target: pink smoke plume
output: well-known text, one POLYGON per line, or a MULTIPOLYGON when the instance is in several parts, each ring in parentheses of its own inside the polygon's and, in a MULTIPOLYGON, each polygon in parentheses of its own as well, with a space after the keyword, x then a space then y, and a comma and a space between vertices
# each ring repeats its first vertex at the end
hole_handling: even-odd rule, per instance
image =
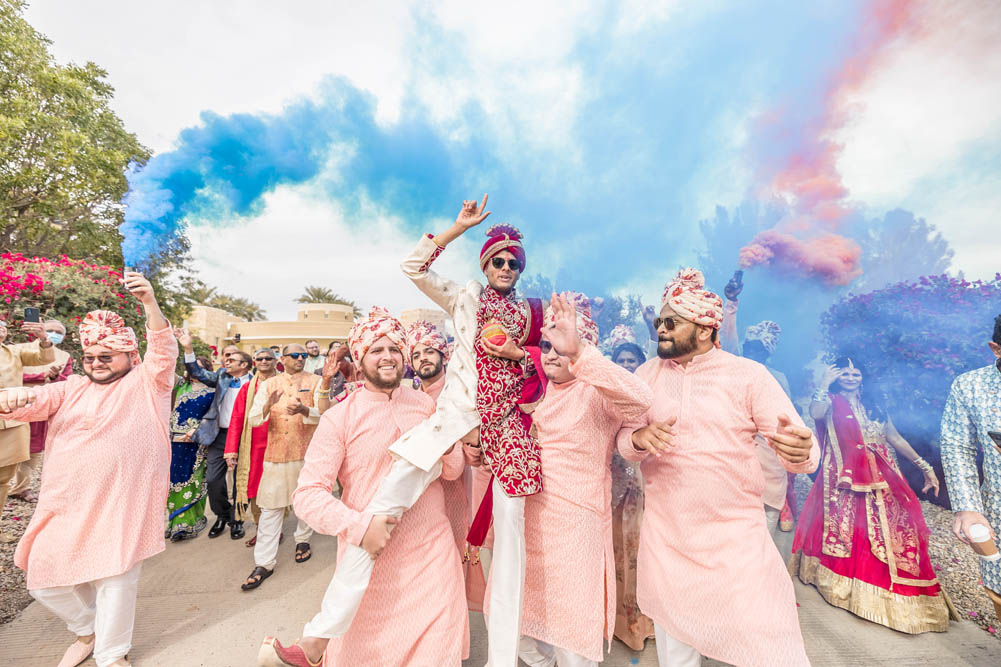
POLYGON ((752 243, 740 250, 739 265, 744 269, 759 265, 771 265, 806 276, 819 278, 830 285, 839 286, 848 285, 862 273, 859 263, 862 248, 853 240, 834 234, 828 234, 804 241, 777 230, 768 230, 757 235, 752 243))
POLYGON ((918 0, 873 0, 863 11, 856 36, 847 54, 821 91, 819 113, 803 118, 796 118, 797 104, 788 104, 771 110, 759 119, 756 131, 763 140, 755 160, 758 173, 762 175, 758 193, 763 196, 778 196, 789 203, 793 212, 790 220, 783 220, 776 228, 760 234, 739 253, 741 266, 782 263, 789 268, 797 268, 806 275, 821 276, 831 285, 845 285, 861 274, 859 246, 849 239, 836 234, 839 224, 852 211, 846 200, 849 193, 837 168, 837 161, 844 147, 833 138, 849 119, 846 99, 870 77, 890 44, 916 25, 914 18, 918 0), (767 153, 777 145, 786 147, 777 155, 767 153))

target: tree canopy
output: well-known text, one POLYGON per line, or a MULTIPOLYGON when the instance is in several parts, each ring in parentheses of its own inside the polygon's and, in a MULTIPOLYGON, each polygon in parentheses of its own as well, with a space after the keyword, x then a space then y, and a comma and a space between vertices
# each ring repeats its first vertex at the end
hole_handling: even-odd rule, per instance
POLYGON ((360 317, 361 311, 354 301, 341 296, 330 289, 325 287, 315 286, 305 286, 303 293, 295 301, 302 304, 313 303, 325 303, 352 306, 354 317, 360 317))

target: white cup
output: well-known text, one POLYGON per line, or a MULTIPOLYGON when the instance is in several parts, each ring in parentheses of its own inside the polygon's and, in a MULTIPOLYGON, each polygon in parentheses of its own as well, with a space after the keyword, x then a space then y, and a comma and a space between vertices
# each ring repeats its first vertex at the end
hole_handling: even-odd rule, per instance
POLYGON ((973 544, 971 545, 982 559, 989 562, 993 562, 1001 559, 1001 552, 999 552, 996 544, 991 540, 989 528, 983 524, 978 523, 970 526, 968 534, 973 544))

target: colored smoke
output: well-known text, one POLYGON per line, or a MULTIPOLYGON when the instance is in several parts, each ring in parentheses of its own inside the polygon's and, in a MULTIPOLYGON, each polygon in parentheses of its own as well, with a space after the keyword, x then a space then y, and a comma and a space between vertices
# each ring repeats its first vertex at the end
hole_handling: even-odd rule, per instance
POLYGON ((859 265, 862 249, 855 241, 838 235, 828 234, 805 241, 773 229, 758 234, 751 243, 740 250, 738 263, 740 267, 746 269, 758 265, 770 265, 810 277, 819 277, 828 285, 847 286, 863 273, 859 265))

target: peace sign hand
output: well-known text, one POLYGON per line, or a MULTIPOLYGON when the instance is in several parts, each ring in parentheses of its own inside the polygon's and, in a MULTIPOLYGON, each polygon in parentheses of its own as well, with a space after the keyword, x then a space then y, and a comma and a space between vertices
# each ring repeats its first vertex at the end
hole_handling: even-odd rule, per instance
POLYGON ((456 224, 465 231, 479 224, 490 215, 491 211, 485 211, 488 195, 485 194, 479 207, 475 200, 464 200, 459 214, 456 219, 456 224))

